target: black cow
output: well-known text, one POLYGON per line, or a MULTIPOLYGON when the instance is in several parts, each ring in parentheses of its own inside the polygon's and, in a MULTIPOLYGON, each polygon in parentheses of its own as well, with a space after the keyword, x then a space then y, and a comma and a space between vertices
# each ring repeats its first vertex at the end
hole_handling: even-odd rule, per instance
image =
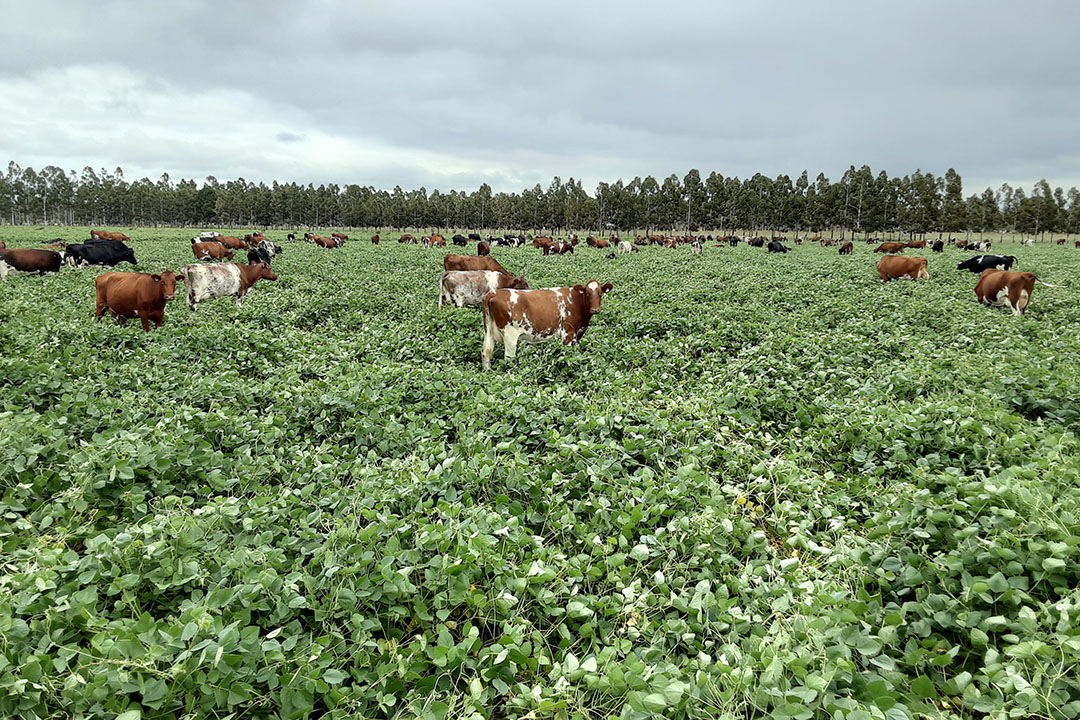
POLYGON ((943 240, 938 240, 933 243, 931 249, 935 252, 943 252, 944 244, 943 240))
POLYGON ((791 249, 785 246, 779 241, 771 241, 768 245, 767 250, 771 253, 785 253, 790 251, 791 249))
POLYGON ((456 246, 462 247, 467 246, 468 242, 468 238, 459 234, 455 234, 452 239, 452 243, 456 246))
POLYGON ((475 233, 470 233, 468 236, 468 240, 479 242, 483 239, 481 237, 479 234, 475 233))
POLYGON ((114 266, 122 262, 127 262, 133 265, 138 265, 133 250, 120 241, 97 240, 67 246, 64 253, 64 262, 73 268, 82 267, 90 265, 114 266))
POLYGON ((987 269, 1010 270, 1016 260, 1016 256, 988 255, 978 255, 956 265, 958 270, 968 270, 974 273, 980 274, 987 269))
POLYGON ((296 237, 295 233, 288 233, 287 238, 288 242, 294 242, 296 241, 296 237))
POLYGON ((765 242, 763 238, 755 238, 748 241, 747 240, 747 244, 753 247, 763 247, 765 242))
POLYGON ((248 251, 249 266, 263 262, 270 264, 274 256, 283 252, 281 248, 271 241, 267 240, 262 240, 254 248, 248 251))

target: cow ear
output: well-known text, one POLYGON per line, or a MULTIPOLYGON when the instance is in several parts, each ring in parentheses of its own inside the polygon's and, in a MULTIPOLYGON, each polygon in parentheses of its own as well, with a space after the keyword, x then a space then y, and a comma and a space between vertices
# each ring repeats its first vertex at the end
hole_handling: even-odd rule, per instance
POLYGON ((613 284, 609 282, 604 284, 601 287, 601 292, 607 292, 612 290, 613 288, 613 284))
POLYGON ((571 289, 575 292, 584 292, 585 290, 584 286, 580 285, 581 284, 577 284, 571 289))
POLYGON ((160 282, 162 278, 161 279, 161 275, 157 274, 153 274, 152 276, 151 274, 152 279, 156 282, 160 282))

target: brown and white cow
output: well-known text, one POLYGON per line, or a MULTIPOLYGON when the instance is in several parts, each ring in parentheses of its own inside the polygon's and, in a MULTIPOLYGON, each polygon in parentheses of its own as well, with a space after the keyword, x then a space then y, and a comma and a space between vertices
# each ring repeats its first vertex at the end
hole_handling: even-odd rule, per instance
POLYGON ((399 239, 398 243, 405 244, 416 244, 417 241, 414 235, 408 234, 403 234, 399 239))
POLYGON ((209 241, 207 242, 193 243, 192 247, 195 258, 199 260, 220 259, 225 259, 232 260, 234 256, 234 252, 221 243, 216 241, 209 241))
POLYGON ((921 278, 929 279, 927 258, 921 257, 904 257, 893 255, 885 255, 877 264, 877 270, 883 281, 887 283, 890 279, 908 277, 914 280, 921 278))
POLYGON ((112 240, 117 240, 125 242, 130 242, 130 237, 120 232, 100 231, 90 230, 91 239, 112 240))
POLYGON ((448 271, 457 270, 489 270, 499 272, 507 275, 511 275, 495 258, 488 256, 479 257, 450 254, 444 257, 444 270, 448 271))
POLYGON ((10 248, 8 249, 0 249, 0 278, 4 278, 10 273, 36 273, 40 275, 59 272, 62 260, 62 256, 55 251, 32 248, 10 248))
POLYGON ((980 303, 995 306, 1005 306, 1012 310, 1014 316, 1023 315, 1029 303, 1035 282, 1054 288, 1061 287, 1040 281, 1034 273, 988 269, 981 274, 974 290, 980 303))
POLYGON ((486 294, 502 289, 530 290, 529 286, 525 279, 494 271, 448 271, 443 274, 440 284, 440 292, 438 304, 440 308, 445 304, 454 304, 457 308, 481 305, 486 294))
POLYGON ((587 329, 592 316, 600 312, 602 295, 614 287, 610 282, 602 285, 594 279, 585 285, 533 290, 502 289, 487 295, 483 298, 484 336, 482 352, 482 370, 490 370, 492 355, 496 344, 500 342, 504 344, 504 357, 509 360, 515 357, 518 342, 537 343, 553 339, 561 340, 565 346, 581 340, 587 329))
POLYGON ((169 270, 159 274, 139 273, 104 273, 95 279, 96 295, 95 319, 99 321, 107 309, 123 326, 129 318, 139 317, 145 332, 150 331, 150 321, 156 329, 163 324, 164 310, 166 303, 174 299, 177 281, 184 279, 169 270))
POLYGON ((849 241, 841 246, 839 250, 839 255, 848 255, 853 253, 853 243, 849 241))
POLYGON ((182 278, 186 282, 188 306, 192 311, 196 310, 198 303, 204 300, 222 297, 234 297, 239 307, 254 284, 260 279, 275 281, 278 277, 265 262, 252 265, 228 264, 206 265, 188 265, 183 269, 182 278))
POLYGON ((331 237, 342 241, 346 241, 349 239, 347 235, 342 233, 335 232, 331 234, 331 237))
POLYGON ((560 239, 543 248, 543 255, 555 254, 560 255, 568 253, 573 254, 574 250, 574 246, 570 243, 560 239))
POLYGON ((873 253, 888 253, 901 252, 908 247, 906 243, 900 242, 885 242, 874 249, 873 253))

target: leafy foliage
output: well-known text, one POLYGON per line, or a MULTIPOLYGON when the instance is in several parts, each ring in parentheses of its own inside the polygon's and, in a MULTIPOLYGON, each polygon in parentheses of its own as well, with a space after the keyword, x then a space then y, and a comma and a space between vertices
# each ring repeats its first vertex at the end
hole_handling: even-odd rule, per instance
MULTIPOLYGON (((580 346, 534 345, 480 374, 480 314, 435 307, 443 251, 354 241, 334 252, 291 243, 273 265, 281 280, 258 285, 243 306, 209 302, 193 314, 176 300, 157 331, 92 322, 94 270, 0 280, 0 715, 12 717, 471 717, 770 718, 1075 717, 1080 713, 1080 463, 1076 433, 1080 414, 1080 313, 1074 289, 1039 288, 1025 319, 975 304, 974 276, 954 270, 959 250, 930 256, 931 281, 880 284, 865 245, 848 257, 807 245, 784 257, 747 247, 708 249, 702 257, 654 247, 609 261, 596 249, 546 259, 530 249, 494 251, 501 261, 539 287, 598 278, 616 285, 580 346)), ((131 230, 141 269, 159 270, 189 263, 189 246, 181 231, 131 230)), ((1070 248, 1017 248, 1021 266, 1052 282, 1072 284, 1080 259, 1070 248)), ((36 244, 56 231, 3 230, 8 246, 36 244)))

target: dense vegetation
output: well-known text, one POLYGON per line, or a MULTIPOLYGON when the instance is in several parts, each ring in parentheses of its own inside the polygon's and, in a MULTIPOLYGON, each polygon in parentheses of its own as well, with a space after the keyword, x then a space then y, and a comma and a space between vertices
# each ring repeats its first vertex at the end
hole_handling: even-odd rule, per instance
MULTIPOLYGON (((930 254, 930 281, 879 283, 867 245, 848 258, 814 245, 777 257, 753 248, 659 249, 609 260, 582 245, 575 255, 542 257, 531 247, 494 253, 538 287, 600 279, 616 285, 580 346, 530 346, 481 375, 479 312, 435 307, 443 250, 353 240, 339 251, 292 243, 274 265, 281 279, 257 285, 242 308, 221 299, 191 312, 177 299, 158 331, 92 321, 94 269, 0 282, 0 717, 99 717, 754 718, 1077 717, 1080 713, 1080 309, 1075 288, 1038 288, 1025 318, 975 304, 974 275, 954 269, 962 251, 930 254)), ((141 270, 176 269, 192 259, 181 231, 132 230, 141 270)), ((1080 250, 1045 246, 1004 248, 1049 282, 1075 285, 1080 250)), ((9 247, 86 232, 3 228, 9 247)))
POLYGON ((389 190, 356 184, 257 183, 240 178, 223 182, 211 176, 200 185, 193 179, 126 180, 122 170, 84 168, 80 175, 51 165, 37 171, 10 162, 6 175, 0 176, 0 222, 14 224, 60 224, 184 226, 241 225, 262 227, 351 226, 514 228, 591 228, 596 231, 654 228, 803 231, 847 230, 855 232, 1015 232, 1031 234, 1080 232, 1080 190, 1053 188, 1043 179, 1027 191, 1004 184, 964 198, 962 176, 951 168, 942 177, 920 171, 901 177, 852 166, 834 183, 823 174, 769 177, 759 173, 745 179, 691 169, 681 180, 675 173, 661 180, 650 177, 599 183, 590 196, 579 180, 555 178, 545 190, 540 184, 520 192, 494 192, 486 183, 473 192, 394 188, 389 190))

